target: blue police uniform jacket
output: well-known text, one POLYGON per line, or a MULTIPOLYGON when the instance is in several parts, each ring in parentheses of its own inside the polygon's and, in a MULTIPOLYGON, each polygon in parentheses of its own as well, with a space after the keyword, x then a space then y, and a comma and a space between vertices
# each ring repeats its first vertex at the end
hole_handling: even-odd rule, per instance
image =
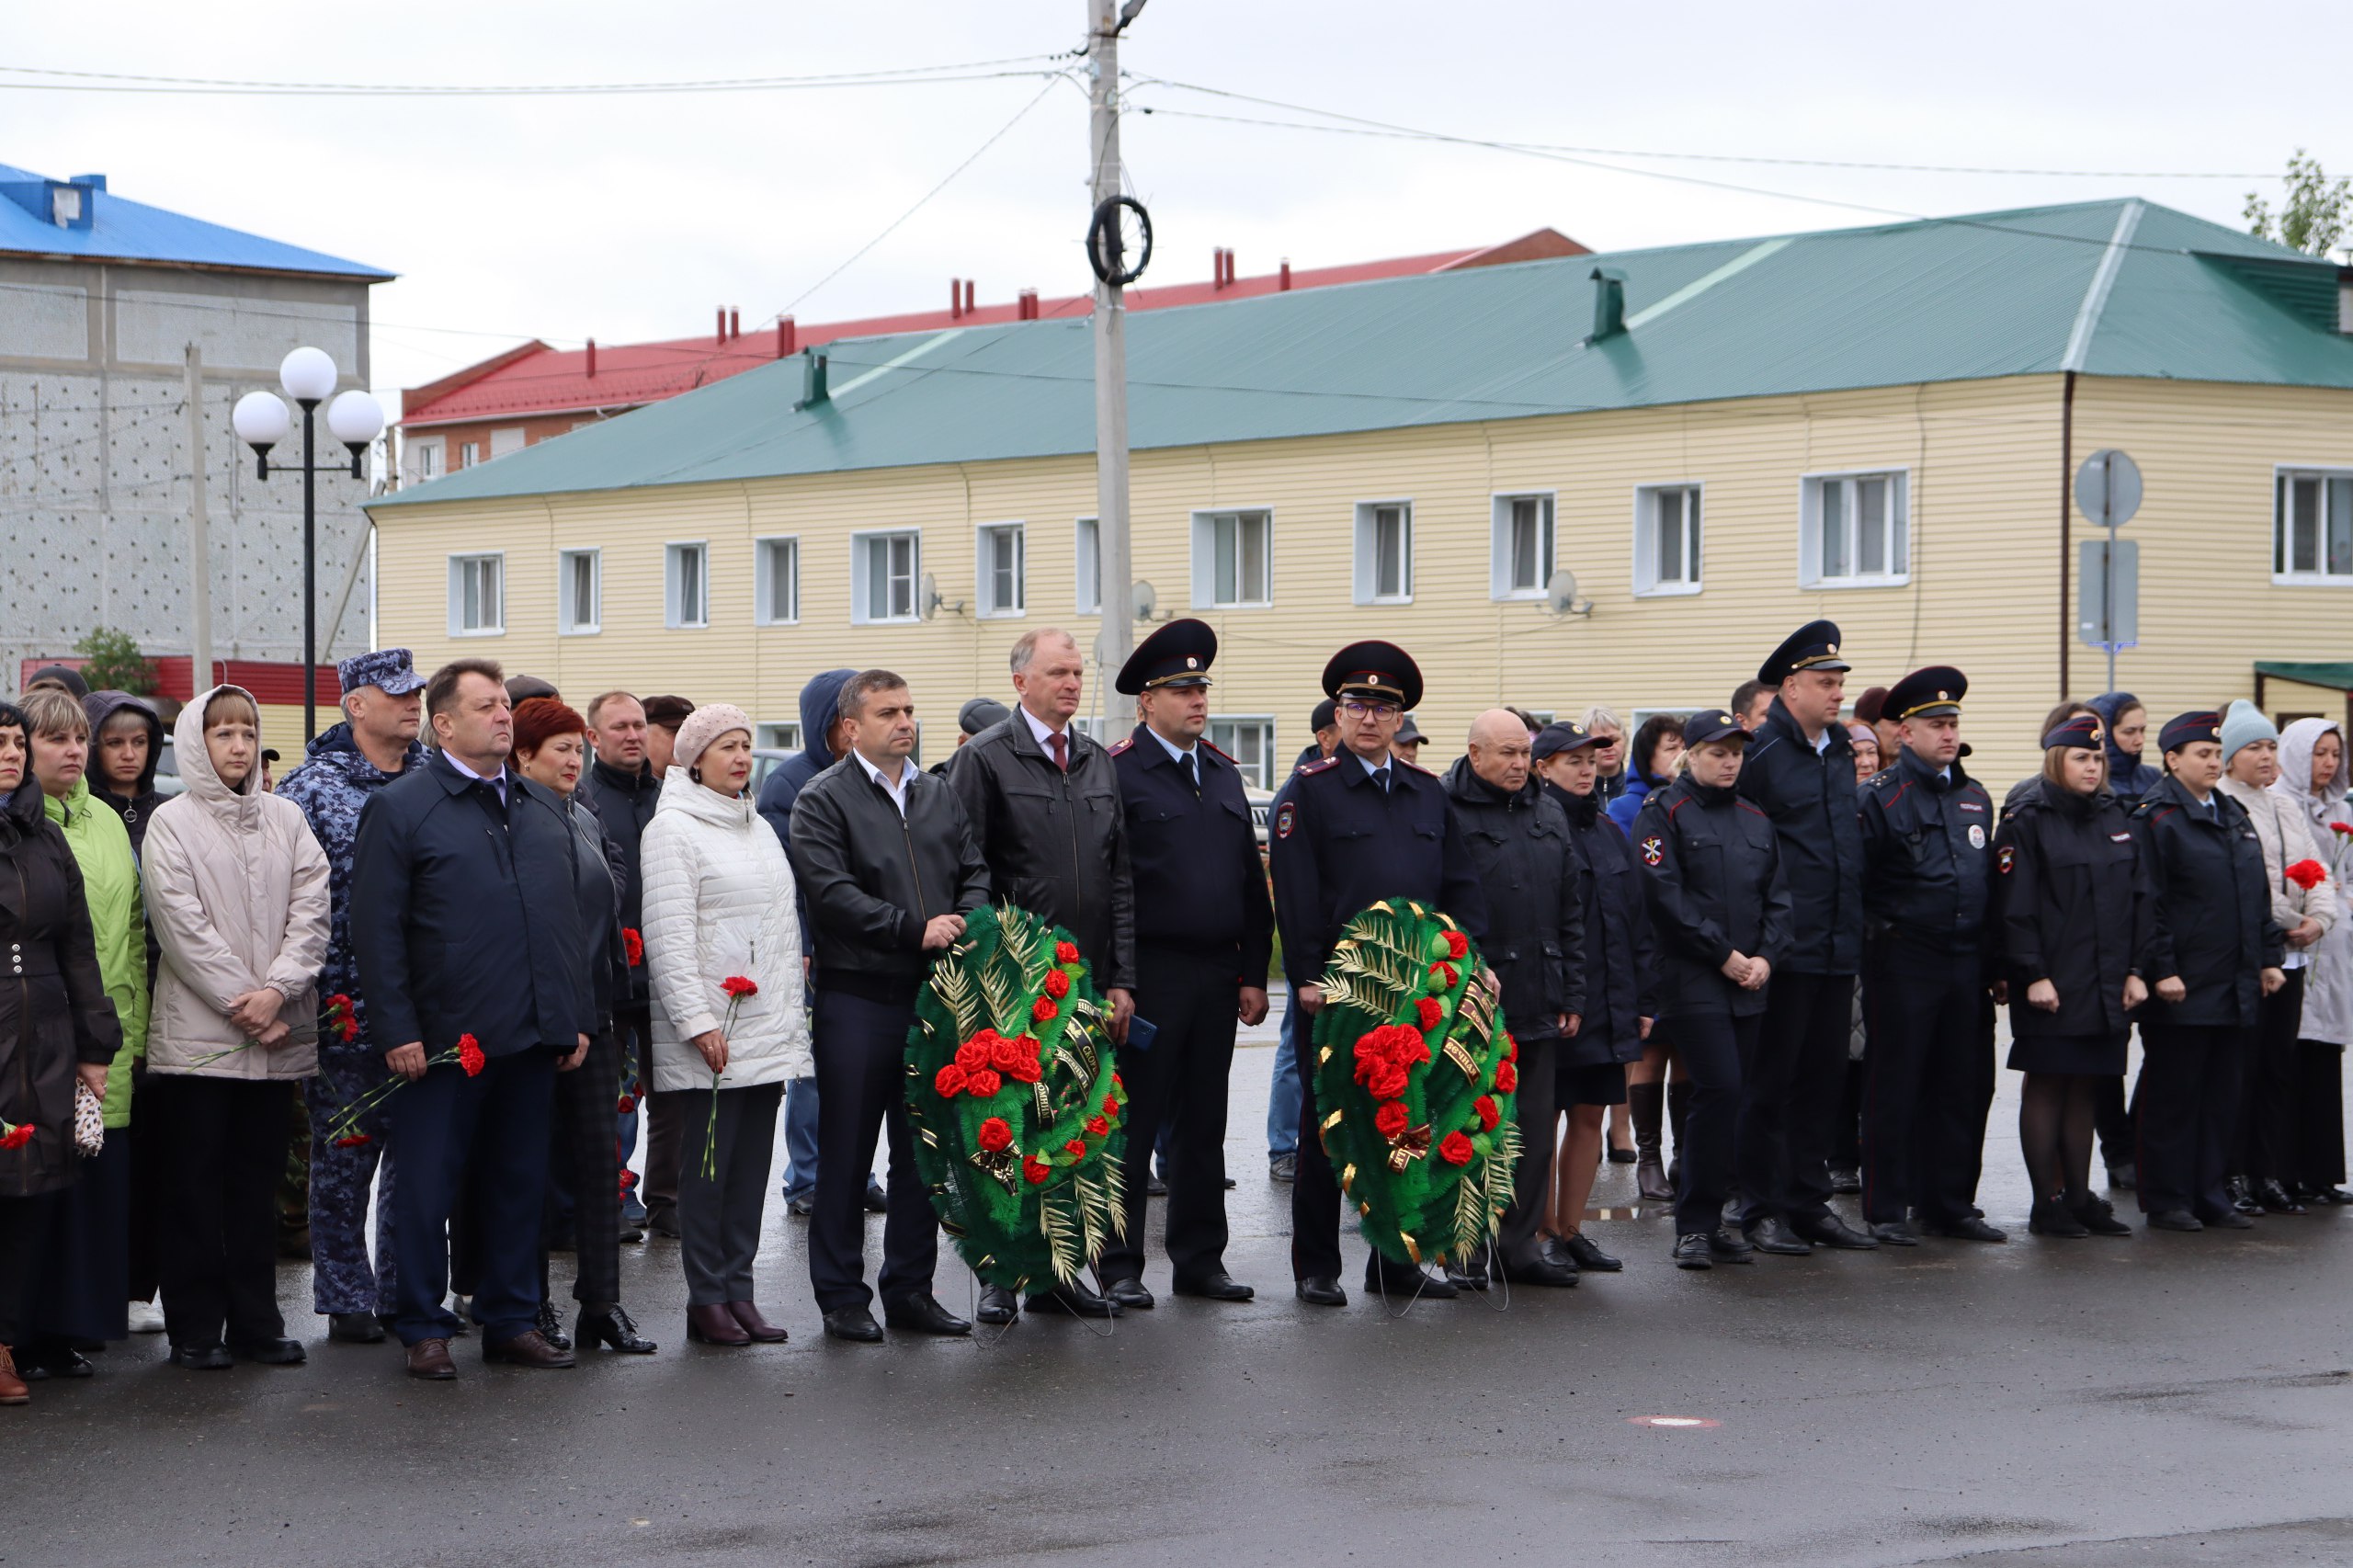
POLYGON ((2141 965, 2154 993, 2137 1017, 2182 1025, 2250 1027, 2258 1020, 2260 970, 2282 963, 2284 937, 2271 912, 2271 881, 2255 829, 2244 807, 2217 789, 2203 805, 2174 777, 2166 776, 2149 790, 2131 816, 2131 830, 2142 839, 2151 906, 2151 930, 2141 965), (2188 993, 2179 1004, 2166 1004, 2154 997, 2155 982, 2179 977, 2188 993))
POLYGON ((1245 787, 1234 761, 1205 742, 1197 743, 1193 754, 1201 770, 1199 792, 1163 744, 1141 723, 1130 737, 1110 747, 1128 830, 1139 949, 1175 949, 1208 956, 1234 958, 1241 984, 1264 986, 1271 956, 1273 913, 1245 787))
POLYGON ((1989 795, 1955 763, 1945 776, 1926 766, 1906 747, 1895 765, 1872 778, 1861 793, 1860 822, 1865 856, 1864 903, 1869 922, 1915 941, 1975 949, 1986 923, 1995 816, 1989 795))
POLYGON ((1644 871, 1643 892, 1661 953, 1660 1017, 1699 1013, 1741 1017, 1763 1013, 1768 992, 1743 988, 1721 971, 1733 951, 1780 966, 1790 937, 1791 904, 1774 827, 1761 811, 1738 798, 1735 789, 1706 786, 1686 774, 1645 797, 1631 837, 1644 871))
POLYGON ((1555 1061, 1575 1066, 1632 1062, 1642 1055, 1641 1018, 1658 1015, 1659 959, 1632 848, 1619 826, 1606 815, 1599 790, 1581 798, 1547 782, 1545 795, 1561 804, 1588 873, 1583 884, 1586 974, 1580 1032, 1555 1044, 1555 1061))
POLYGON ((1793 928, 1785 969, 1801 974, 1851 975, 1859 972, 1864 928, 1862 843, 1851 743, 1842 724, 1828 725, 1826 745, 1818 753, 1777 696, 1748 752, 1736 782, 1737 794, 1768 816, 1779 837, 1781 861, 1793 903, 1793 928))
POLYGON ((1438 777, 1414 765, 1391 758, 1392 787, 1385 793, 1353 753, 1346 751, 1302 769, 1289 779, 1273 807, 1269 844, 1277 923, 1282 938, 1284 974, 1294 986, 1318 984, 1347 921, 1382 898, 1406 898, 1444 912, 1475 939, 1486 934, 1487 909, 1473 863, 1438 777))

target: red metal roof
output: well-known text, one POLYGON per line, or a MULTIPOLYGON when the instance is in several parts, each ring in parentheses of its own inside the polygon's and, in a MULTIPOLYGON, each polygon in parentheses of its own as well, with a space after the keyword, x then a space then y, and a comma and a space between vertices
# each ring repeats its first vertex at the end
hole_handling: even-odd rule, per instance
MULTIPOLYGON (((299 706, 303 701, 302 667, 299 663, 237 660, 214 660, 214 683, 244 687, 263 705, 299 706)), ((150 658, 147 662, 155 679, 155 696, 186 702, 196 697, 191 655, 168 655, 150 658)), ((317 665, 316 699, 322 709, 333 709, 342 697, 337 668, 333 663, 317 665)), ((19 688, 38 669, 56 665, 80 670, 88 661, 78 657, 24 659, 20 664, 19 688)))
MULTIPOLYGON (((1010 323, 1030 318, 1025 298, 963 311, 936 310, 819 324, 794 324, 788 337, 774 324, 721 341, 716 333, 686 339, 568 350, 533 341, 404 394, 402 424, 411 429, 497 419, 627 409, 670 397, 833 339, 1010 323)), ((1502 244, 1315 268, 1290 268, 1220 283, 1211 280, 1128 290, 1124 301, 1131 311, 1151 310, 1545 257, 1586 254, 1587 248, 1551 229, 1540 229, 1502 244)), ((1082 315, 1091 311, 1091 294, 1038 298, 1033 314, 1040 320, 1082 315)))

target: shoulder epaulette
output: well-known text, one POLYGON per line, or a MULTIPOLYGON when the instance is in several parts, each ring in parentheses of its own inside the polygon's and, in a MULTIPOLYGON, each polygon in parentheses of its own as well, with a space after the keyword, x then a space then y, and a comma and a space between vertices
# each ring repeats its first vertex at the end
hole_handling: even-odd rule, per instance
POLYGON ((1237 759, 1203 737, 1196 743, 1216 756, 1233 765, 1239 769, 1240 765, 1237 759))
POLYGON ((1865 781, 1867 786, 1875 790, 1884 790, 1893 782, 1894 768, 1891 767, 1882 769, 1865 781))
POLYGON ((1432 778, 1438 777, 1435 771, 1415 762, 1408 760, 1392 753, 1392 762, 1432 778))
POLYGON ((1303 777, 1315 775, 1329 771, 1337 766, 1339 758, 1336 756, 1302 766, 1297 771, 1298 776, 1303 777))
POLYGON ((1106 748, 1108 755, 1115 757, 1121 756, 1131 749, 1134 744, 1133 735, 1123 738, 1106 748))

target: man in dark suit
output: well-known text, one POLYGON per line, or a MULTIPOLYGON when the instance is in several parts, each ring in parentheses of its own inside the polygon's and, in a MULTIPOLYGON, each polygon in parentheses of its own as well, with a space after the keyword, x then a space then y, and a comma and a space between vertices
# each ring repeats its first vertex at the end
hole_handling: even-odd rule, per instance
MULTIPOLYGON (((961 801, 996 896, 1069 930, 1111 1009, 1110 1031, 1116 1043, 1124 1044, 1133 1006, 1135 960, 1134 892, 1117 771, 1106 750, 1071 726, 1083 693, 1084 661, 1073 639, 1059 629, 1026 632, 1015 644, 1008 661, 1019 706, 1012 715, 956 751, 947 778, 961 801)), ((1084 1316, 1117 1316, 1118 1307, 1079 1282, 1031 1297, 1034 1305, 1051 1300, 1084 1316)), ((984 1290, 978 1317, 990 1324, 1012 1322, 1016 1306, 1011 1292, 991 1286, 984 1290)))
POLYGON ((1271 950, 1272 910, 1238 765, 1204 740, 1216 633, 1199 619, 1177 619, 1160 627, 1139 646, 1117 676, 1119 692, 1136 698, 1142 722, 1110 749, 1120 786, 1136 894, 1137 1010, 1157 1030, 1149 1050, 1122 1051, 1119 1061, 1130 1096, 1126 1153, 1126 1232, 1106 1247, 1100 1265, 1109 1299, 1124 1309, 1150 1308, 1154 1300, 1142 1280, 1147 1184, 1156 1134, 1167 1128, 1165 1243, 1176 1294, 1246 1301, 1254 1292, 1226 1274, 1222 1152, 1236 1023, 1257 1024, 1268 1012, 1266 981, 1271 950))
POLYGON ((412 1377, 442 1381, 455 1376, 447 1344, 460 1324, 446 1306, 450 1213, 463 1192, 473 1202, 480 1271, 472 1314, 483 1329, 484 1358, 547 1369, 574 1365, 538 1332, 540 1233, 547 1177, 555 1072, 578 1065, 587 1050, 595 1006, 574 886, 576 865, 572 832, 555 798, 506 767, 512 742, 511 711, 497 664, 472 658, 447 665, 426 683, 425 710, 439 750, 375 794, 362 811, 355 849, 350 923, 374 1034, 390 1069, 408 1082, 392 1096, 391 1142, 398 1164, 396 1322, 412 1377), (481 1056, 457 1057, 471 1038, 481 1056))

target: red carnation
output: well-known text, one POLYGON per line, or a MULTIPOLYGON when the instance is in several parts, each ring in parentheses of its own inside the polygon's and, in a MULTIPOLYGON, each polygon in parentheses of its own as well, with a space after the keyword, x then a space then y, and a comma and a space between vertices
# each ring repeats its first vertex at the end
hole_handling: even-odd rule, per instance
POLYGON ((1428 991, 1434 994, 1442 994, 1454 989, 1459 978, 1459 973, 1452 965, 1442 962, 1431 964, 1428 973, 1428 991))
POLYGON ((335 1140, 334 1146, 339 1148, 353 1148, 366 1146, 373 1142, 372 1136, 363 1133, 355 1133, 335 1140))
POLYGON ((1483 1131, 1493 1131, 1500 1119, 1500 1110, 1492 1096, 1482 1096, 1474 1103, 1473 1108, 1480 1120, 1483 1131))
POLYGON ((335 1026, 339 1038, 347 1043, 356 1037, 358 1030, 356 1021, 347 1016, 337 1021, 335 1026))
POLYGON ((1406 1070, 1392 1063, 1385 1063, 1373 1072, 1367 1085, 1369 1092, 1377 1099, 1393 1099, 1404 1094, 1410 1080, 1406 1070))
POLYGON ((622 1095, 617 1099, 617 1113, 623 1115, 629 1114, 636 1109, 637 1102, 633 1096, 622 1095))
POLYGON ((1469 946, 1468 938, 1462 932, 1450 930, 1444 933, 1444 937, 1450 958, 1460 960, 1466 955, 1469 946))
POLYGON ((1074 944, 1066 941, 1057 941, 1055 948, 1055 961, 1060 964, 1071 964, 1078 962, 1081 957, 1079 950, 1074 944))
POLYGON ((1512 1062, 1506 1061, 1497 1064, 1495 1076, 1495 1086, 1500 1093, 1516 1093, 1518 1077, 1516 1066, 1512 1062))
POLYGON ((2353 837, 2353 822, 2339 821, 2329 824, 2331 831, 2341 835, 2353 837))
POLYGON ((1036 1022, 1042 1023, 1051 1020, 1059 1015, 1059 1009, 1055 1002, 1049 996, 1040 996, 1031 1008, 1031 1017, 1036 1022))
POLYGON ((977 1131, 977 1142, 983 1150, 991 1153, 1000 1152, 1010 1146, 1013 1135, 1010 1126, 1004 1119, 993 1116, 983 1120, 977 1131))
POLYGON ((1013 1074, 1025 1055, 1017 1041, 1000 1036, 994 1037, 989 1045, 990 1065, 1002 1074, 1013 1074))
POLYGON ((1119 1114, 1118 1100, 1112 1096, 1107 1095, 1102 1101, 1102 1112, 1107 1117, 1115 1119, 1119 1114))
POLYGON ((469 1076, 478 1075, 486 1064, 486 1057, 475 1037, 469 1033, 461 1035, 457 1047, 459 1063, 469 1076))
POLYGON ((1026 1085, 1034 1085, 1040 1081, 1042 1074, 1041 1065, 1036 1054, 1019 1056, 1010 1067, 1002 1069, 1003 1074, 1016 1082, 1026 1085))
POLYGON ((967 1077, 967 1092, 975 1097, 987 1098, 998 1093, 1002 1085, 1001 1075, 994 1070, 983 1069, 969 1074, 967 1077))
POLYGON ((1051 1173, 1050 1165, 1033 1154, 1025 1157, 1022 1165, 1022 1174, 1026 1181, 1033 1186, 1044 1183, 1051 1173))
POLYGON ((1083 1140, 1072 1139, 1065 1142, 1063 1149, 1074 1158, 1083 1157, 1086 1152, 1086 1146, 1083 1140))
POLYGON ((1122 1076, 1115 1070, 1111 1075, 1111 1080, 1115 1087, 1124 1089, 1124 1081, 1122 1076))
POLYGON ((748 977, 740 975, 724 978, 722 983, 722 992, 731 998, 739 999, 757 995, 759 989, 757 983, 748 977))
POLYGON ((1475 1148, 1471 1139, 1459 1131, 1447 1135, 1438 1144, 1438 1154, 1449 1163, 1457 1165, 1467 1165, 1474 1155, 1475 1148))
POLYGON ((1444 1006, 1433 997, 1424 997, 1417 1003, 1417 1013, 1420 1028, 1426 1031, 1435 1030, 1442 1023, 1444 1017, 1444 1006))
POLYGON ((1087 1119, 1085 1125, 1086 1131, 1093 1136, 1101 1137, 1107 1134, 1109 1130, 1109 1123, 1105 1117, 1099 1115, 1087 1119))
POLYGON ((626 959, 629 967, 639 967, 643 963, 644 949, 642 934, 638 928, 624 927, 622 933, 626 959))
POLYGON ((2282 873, 2285 879, 2308 891, 2326 880, 2326 870, 2317 860, 2304 859, 2287 866, 2282 873))
POLYGON ((1046 972, 1042 984, 1044 993, 1058 999, 1067 995, 1071 988, 1071 978, 1065 971, 1058 968, 1050 970, 1046 972))
POLYGON ((942 1098, 951 1098, 966 1090, 968 1085, 968 1074, 966 1069, 958 1063, 950 1062, 940 1067, 935 1074, 934 1088, 942 1098))
POLYGON ((1397 1026, 1391 1055, 1392 1061, 1401 1066, 1408 1067, 1431 1061, 1431 1053, 1426 1040, 1420 1030, 1409 1026, 1397 1026))
POLYGON ((1504 1036, 1506 1045, 1505 1061, 1516 1062, 1518 1054, 1518 1048, 1516 1037, 1507 1032, 1504 1036))
POLYGON ((1408 1111, 1401 1102, 1392 1101, 1381 1106, 1375 1113, 1374 1122, 1376 1129, 1383 1138, 1393 1141, 1404 1131, 1409 1120, 1408 1111))
POLYGON ((0 1150, 15 1150, 22 1147, 31 1140, 36 1131, 32 1123, 9 1126, 5 1133, 0 1135, 0 1150))
POLYGON ((955 1055, 955 1063, 968 1072, 976 1071, 989 1066, 994 1059, 990 1042, 994 1036, 992 1031, 984 1030, 959 1047, 955 1055))

